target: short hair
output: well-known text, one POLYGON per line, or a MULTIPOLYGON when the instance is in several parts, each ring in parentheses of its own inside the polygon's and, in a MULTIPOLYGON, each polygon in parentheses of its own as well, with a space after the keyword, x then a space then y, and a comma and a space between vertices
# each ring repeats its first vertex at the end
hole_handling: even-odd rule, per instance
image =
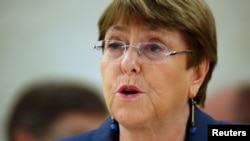
POLYGON ((91 88, 83 85, 78 85, 71 83, 56 83, 40 83, 31 85, 22 91, 19 96, 16 103, 15 103, 7 125, 7 135, 10 140, 13 140, 13 134, 18 127, 24 128, 32 134, 38 137, 44 136, 49 129, 50 124, 58 117, 65 113, 70 112, 78 112, 86 114, 94 114, 106 116, 107 110, 102 100, 99 96, 98 92, 91 88))
POLYGON ((205 101, 208 82, 209 82, 212 76, 212 73, 217 63, 217 42, 215 22, 213 15, 209 7, 204 0, 113 0, 103 13, 100 18, 98 22, 99 32, 99 40, 104 39, 106 33, 109 28, 114 24, 118 22, 128 25, 132 24, 139 25, 143 25, 155 28, 164 28, 172 30, 177 30, 181 32, 184 36, 186 41, 189 46, 189 49, 193 50, 193 53, 188 55, 187 69, 193 66, 197 66, 201 63, 206 59, 209 61, 210 66, 207 74, 203 83, 200 88, 196 97, 194 98, 197 104, 203 107, 205 101))

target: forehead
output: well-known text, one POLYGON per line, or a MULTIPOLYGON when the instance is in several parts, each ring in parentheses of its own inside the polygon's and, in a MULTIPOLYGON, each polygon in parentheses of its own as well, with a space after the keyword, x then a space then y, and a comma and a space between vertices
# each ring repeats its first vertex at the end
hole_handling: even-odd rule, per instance
POLYGON ((128 34, 134 31, 138 32, 139 31, 143 33, 148 33, 153 35, 164 36, 171 34, 171 32, 174 32, 174 30, 170 30, 165 28, 158 28, 140 25, 128 25, 119 24, 115 25, 112 25, 109 29, 108 27, 107 34, 118 33, 116 32, 121 33, 128 33, 128 34))
POLYGON ((111 36, 115 36, 117 37, 125 35, 125 36, 133 33, 134 34, 138 34, 138 38, 139 34, 143 34, 143 37, 146 37, 165 40, 169 42, 170 40, 179 39, 183 39, 185 40, 184 36, 181 31, 180 31, 176 29, 171 29, 164 27, 157 27, 159 28, 149 26, 141 25, 137 25, 129 24, 131 25, 126 25, 119 23, 121 24, 113 25, 109 28, 105 34, 105 38, 111 36))

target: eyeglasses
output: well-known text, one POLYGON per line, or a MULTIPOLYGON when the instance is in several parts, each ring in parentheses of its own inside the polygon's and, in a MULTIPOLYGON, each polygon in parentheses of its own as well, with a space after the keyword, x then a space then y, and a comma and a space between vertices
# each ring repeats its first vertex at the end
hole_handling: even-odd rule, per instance
POLYGON ((169 51, 167 47, 164 45, 159 43, 151 42, 142 42, 136 45, 137 46, 128 45, 127 46, 125 42, 114 40, 100 40, 93 46, 94 50, 103 58, 105 58, 109 60, 110 61, 115 61, 120 59, 118 58, 122 58, 130 46, 137 49, 137 53, 140 57, 142 61, 142 62, 150 64, 157 64, 165 62, 167 57, 170 56, 178 54, 186 53, 190 53, 193 51, 189 50, 173 51, 169 51))

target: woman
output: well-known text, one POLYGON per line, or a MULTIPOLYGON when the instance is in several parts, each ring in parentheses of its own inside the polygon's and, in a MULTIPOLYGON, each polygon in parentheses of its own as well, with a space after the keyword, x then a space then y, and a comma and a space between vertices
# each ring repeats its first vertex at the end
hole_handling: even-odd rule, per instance
POLYGON ((209 116, 202 112, 198 107, 203 107, 206 95, 206 89, 217 61, 217 50, 216 31, 214 18, 207 4, 202 0, 177 1, 175 0, 113 0, 99 19, 99 40, 94 47, 102 56, 100 63, 102 77, 103 91, 107 107, 110 113, 111 117, 104 122, 98 129, 63 140, 64 141, 153 141, 184 141, 188 140, 193 141, 207 141, 207 124, 220 124, 209 116))

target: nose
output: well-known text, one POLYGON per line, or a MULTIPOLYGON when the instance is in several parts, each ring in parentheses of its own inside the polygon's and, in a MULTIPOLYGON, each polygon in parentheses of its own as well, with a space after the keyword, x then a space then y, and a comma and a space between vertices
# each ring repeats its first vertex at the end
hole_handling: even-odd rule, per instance
POLYGON ((138 60, 138 52, 137 48, 133 47, 128 47, 126 52, 125 53, 121 63, 121 66, 122 72, 128 75, 137 74, 140 72, 140 66, 138 60))

